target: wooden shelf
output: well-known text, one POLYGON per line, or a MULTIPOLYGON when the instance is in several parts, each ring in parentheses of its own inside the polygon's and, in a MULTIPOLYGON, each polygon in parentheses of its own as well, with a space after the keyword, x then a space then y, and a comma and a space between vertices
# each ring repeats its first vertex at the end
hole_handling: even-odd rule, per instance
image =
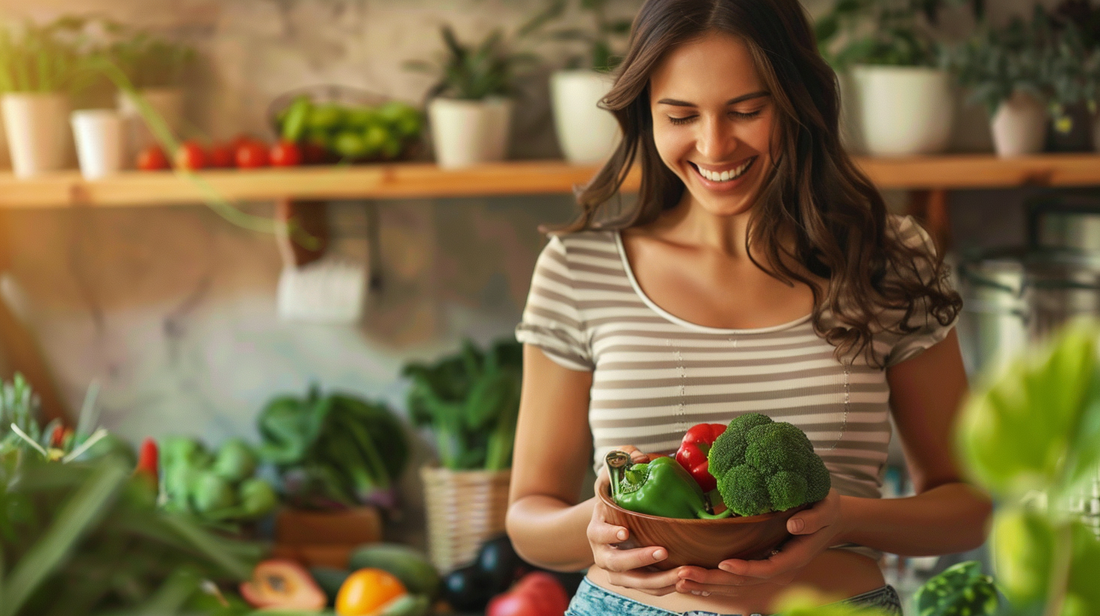
MULTIPOLYGON (((277 199, 397 199, 505 195, 566 194, 591 179, 598 167, 573 165, 560 161, 512 161, 459 170, 442 170, 433 164, 409 163, 383 165, 211 171, 189 176, 167 172, 149 173, 129 172, 96 181, 86 181, 74 170, 27 179, 16 179, 9 173, 0 174, 0 208, 31 208, 84 206, 154 206, 199 203, 213 194, 232 202, 263 201, 277 199)), ((1005 188, 1032 185, 1055 186, 1100 186, 1100 154, 1070 154, 1001 159, 991 155, 950 155, 891 159, 857 158, 857 162, 880 189, 948 189, 1005 188)), ((639 174, 633 172, 624 188, 630 191, 638 190, 639 174)))

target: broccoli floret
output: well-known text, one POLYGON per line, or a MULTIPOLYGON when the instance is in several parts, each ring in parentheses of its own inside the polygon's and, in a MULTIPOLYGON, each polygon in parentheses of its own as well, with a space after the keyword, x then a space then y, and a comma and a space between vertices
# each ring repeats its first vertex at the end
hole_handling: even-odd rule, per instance
POLYGON ((801 475, 790 471, 781 471, 767 478, 767 489, 771 502, 771 509, 781 511, 795 507, 805 503, 808 492, 807 479, 801 475))
POLYGON ((813 451, 812 444, 801 430, 792 424, 784 422, 774 422, 751 429, 748 435, 748 446, 745 453, 745 461, 767 475, 772 475, 781 471, 789 471, 800 474, 805 472, 810 455, 813 451))
POLYGON ((815 453, 811 442, 802 430, 790 423, 773 421, 764 414, 750 413, 735 418, 715 441, 708 454, 709 471, 717 480, 718 490, 726 506, 738 515, 747 516, 774 511, 780 511, 819 501, 827 495, 831 485, 829 473, 821 459, 815 453))
POLYGON ((744 459, 748 445, 747 434, 756 427, 773 423, 770 417, 759 413, 746 413, 735 418, 728 424, 726 430, 716 439, 708 453, 708 471, 717 479, 734 467, 744 463, 744 459))
POLYGON ((749 465, 742 464, 733 468, 722 476, 718 481, 718 489, 724 503, 735 513, 742 516, 752 516, 767 512, 772 510, 766 481, 764 475, 749 465))

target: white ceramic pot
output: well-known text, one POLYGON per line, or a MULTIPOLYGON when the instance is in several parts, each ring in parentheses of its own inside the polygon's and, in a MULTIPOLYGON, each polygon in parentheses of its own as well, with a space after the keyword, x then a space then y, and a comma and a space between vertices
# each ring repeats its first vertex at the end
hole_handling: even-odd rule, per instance
POLYGON ((433 99, 429 104, 429 115, 436 162, 443 168, 460 168, 478 164, 503 160, 506 154, 511 121, 512 101, 506 98, 494 97, 480 101, 460 100, 441 98, 433 99))
POLYGON ((955 104, 949 75, 946 71, 922 67, 856 66, 852 68, 855 94, 858 99, 860 132, 868 154, 876 156, 899 156, 941 153, 947 149, 951 137, 955 104))
POLYGON ((614 81, 611 75, 589 70, 561 70, 552 74, 550 81, 553 113, 558 141, 567 160, 579 164, 593 164, 606 160, 620 141, 621 133, 617 120, 610 112, 598 107, 598 103, 608 94, 614 81))
MULTIPOLYGON (((140 151, 158 142, 150 129, 135 100, 129 93, 120 91, 117 96, 117 108, 123 119, 127 150, 124 155, 127 160, 133 160, 140 151)), ((184 91, 178 88, 152 88, 140 90, 137 93, 160 119, 168 130, 175 136, 179 136, 183 125, 184 109, 184 91)))
POLYGON ((44 93, 12 93, 3 95, 1 103, 14 173, 18 177, 28 177, 68 167, 71 163, 72 139, 68 124, 70 106, 69 99, 64 94, 44 93))
POLYGON ((125 143, 122 117, 118 112, 111 110, 82 110, 73 112, 71 120, 79 165, 83 176, 87 179, 96 179, 117 173, 122 169, 125 143))
POLYGON ((1018 91, 1008 100, 1001 103, 991 120, 991 130, 996 154, 1001 157, 1012 157, 1038 153, 1043 151, 1046 140, 1049 122, 1047 110, 1043 102, 1024 92, 1018 91))

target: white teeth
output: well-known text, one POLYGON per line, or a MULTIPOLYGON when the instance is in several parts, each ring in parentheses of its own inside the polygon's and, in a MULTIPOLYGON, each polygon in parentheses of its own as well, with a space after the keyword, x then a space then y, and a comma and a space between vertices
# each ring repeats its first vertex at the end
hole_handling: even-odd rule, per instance
POLYGON ((702 176, 711 181, 718 182, 725 182, 740 177, 747 169, 751 164, 753 159, 751 159, 734 170, 729 170, 718 173, 719 172, 713 172, 696 166, 702 176))

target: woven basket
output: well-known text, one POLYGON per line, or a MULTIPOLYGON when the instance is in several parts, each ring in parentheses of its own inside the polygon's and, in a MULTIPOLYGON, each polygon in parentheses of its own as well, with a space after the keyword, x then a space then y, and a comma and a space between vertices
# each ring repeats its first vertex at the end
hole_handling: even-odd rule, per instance
POLYGON ((455 471, 434 467, 423 467, 420 474, 424 483, 429 552, 432 563, 442 572, 446 573, 473 562, 481 545, 487 540, 505 532, 505 516, 507 511, 510 470, 496 471, 455 471))

